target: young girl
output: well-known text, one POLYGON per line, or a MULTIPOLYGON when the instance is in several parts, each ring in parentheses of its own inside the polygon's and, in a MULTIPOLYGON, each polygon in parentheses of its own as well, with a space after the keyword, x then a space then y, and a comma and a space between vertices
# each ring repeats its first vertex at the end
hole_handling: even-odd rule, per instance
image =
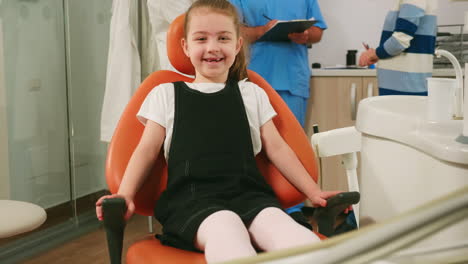
POLYGON ((182 41, 184 51, 196 69, 195 81, 191 84, 182 82, 161 84, 150 92, 141 107, 137 117, 146 125, 142 137, 130 160, 117 195, 102 197, 97 203, 97 216, 102 221, 102 199, 118 196, 126 199, 127 207, 126 220, 134 211, 133 199, 145 176, 149 173, 162 145, 168 164, 168 183, 155 208, 155 216, 163 226, 163 235, 158 236, 162 243, 183 249, 204 251, 207 262, 211 263, 255 255, 255 248, 269 251, 317 242, 318 238, 314 233, 296 222, 283 211, 273 191, 258 171, 254 157, 259 153, 263 145, 268 157, 289 181, 308 197, 315 206, 326 206, 326 199, 338 192, 322 192, 309 175, 294 153, 281 137, 272 120, 276 114, 269 102, 267 95, 261 88, 247 80, 246 61, 243 51, 243 40, 239 35, 239 19, 235 9, 227 0, 198 0, 188 10, 185 23, 185 37, 182 41))

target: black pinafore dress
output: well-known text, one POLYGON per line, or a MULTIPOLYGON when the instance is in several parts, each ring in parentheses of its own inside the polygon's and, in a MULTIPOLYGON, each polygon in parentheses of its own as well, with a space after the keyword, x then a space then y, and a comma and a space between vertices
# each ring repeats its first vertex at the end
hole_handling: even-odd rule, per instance
POLYGON ((167 188, 162 194, 155 207, 155 216, 163 227, 163 234, 157 236, 163 244, 183 249, 196 251, 194 244, 195 235, 202 221, 210 215, 221 210, 230 210, 238 214, 245 223, 249 222, 263 209, 269 207, 281 207, 272 189, 258 170, 254 156, 248 120, 243 102, 237 82, 228 80, 224 88, 216 93, 203 93, 190 88, 183 82, 174 82, 175 102, 175 111, 173 132, 168 161, 168 179, 167 188))

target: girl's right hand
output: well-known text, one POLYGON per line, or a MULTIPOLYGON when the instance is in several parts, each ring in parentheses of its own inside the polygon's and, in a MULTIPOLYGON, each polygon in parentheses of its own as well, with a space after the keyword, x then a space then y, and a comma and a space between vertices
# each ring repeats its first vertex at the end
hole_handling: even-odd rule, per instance
POLYGON ((133 200, 130 199, 122 195, 116 194, 112 194, 114 195, 107 195, 100 197, 96 203, 96 214, 99 221, 101 221, 104 219, 102 209, 102 204, 104 200, 104 199, 113 198, 122 198, 125 200, 126 204, 127 210, 124 217, 126 221, 127 220, 132 216, 135 210, 135 206, 133 200))

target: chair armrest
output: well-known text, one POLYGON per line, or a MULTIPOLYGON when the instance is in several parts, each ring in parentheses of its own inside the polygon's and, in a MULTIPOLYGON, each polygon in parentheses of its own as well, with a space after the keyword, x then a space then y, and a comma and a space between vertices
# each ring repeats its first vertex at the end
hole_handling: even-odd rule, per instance
MULTIPOLYGON (((358 161, 357 154, 361 149, 361 133, 356 130, 354 126, 350 127, 342 128, 314 134, 311 138, 312 145, 317 156, 319 158, 341 155, 342 163, 345 169, 348 183, 349 192, 359 192, 359 186, 357 174, 358 161)), ((359 226, 359 204, 355 204, 353 207, 357 225, 359 226)))
POLYGON ((105 228, 108 246, 108 250, 111 264, 120 264, 123 246, 123 240, 124 230, 126 222, 125 223, 124 215, 126 211, 126 204, 124 198, 110 198, 104 200, 102 205, 104 221, 104 226, 105 228))
POLYGON ((361 148, 361 133, 356 130, 354 126, 350 127, 336 129, 324 132, 317 133, 312 135, 311 140, 313 146, 316 152, 318 157, 327 157, 344 154, 348 153, 359 152, 361 148))

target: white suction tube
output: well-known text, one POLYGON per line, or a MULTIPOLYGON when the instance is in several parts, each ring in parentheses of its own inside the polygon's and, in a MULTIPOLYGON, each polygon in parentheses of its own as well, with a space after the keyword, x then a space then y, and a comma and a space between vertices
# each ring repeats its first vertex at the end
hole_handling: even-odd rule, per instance
POLYGON ((435 52, 435 56, 439 58, 444 57, 448 59, 454 67, 456 75, 456 78, 458 85, 457 89, 455 91, 454 103, 453 112, 455 118, 462 118, 463 116, 463 107, 464 95, 463 82, 463 73, 460 65, 458 61, 455 56, 451 53, 445 50, 441 49, 437 49, 435 52))

